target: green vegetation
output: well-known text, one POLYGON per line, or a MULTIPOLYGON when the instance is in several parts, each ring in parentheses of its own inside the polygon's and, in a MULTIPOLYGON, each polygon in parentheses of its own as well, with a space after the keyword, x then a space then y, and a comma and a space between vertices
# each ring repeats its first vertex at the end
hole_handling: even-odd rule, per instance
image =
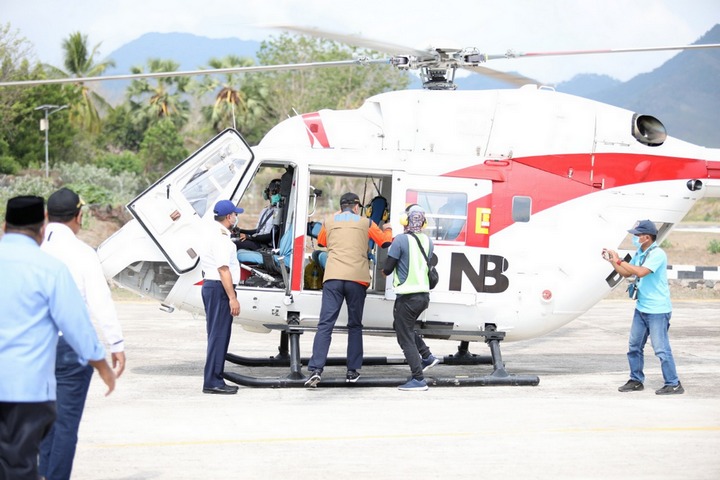
POLYGON ((720 253, 720 241, 716 240, 711 240, 708 245, 707 249, 710 253, 715 254, 720 253))
MULTIPOLYGON (((226 74, 194 78, 172 77, 133 80, 126 89, 124 102, 112 106, 98 93, 96 84, 81 83, 24 87, 0 87, 0 218, 7 199, 19 194, 36 194, 46 197, 63 184, 78 191, 88 203, 124 204, 198 147, 224 129, 235 125, 251 145, 257 143, 278 122, 296 114, 328 108, 356 108, 368 97, 385 91, 406 88, 410 81, 406 73, 377 66, 367 66, 360 68, 329 68, 255 74, 226 74), (45 133, 37 127, 45 112, 36 108, 42 105, 68 106, 49 114, 48 134, 50 177, 45 179, 45 133)), ((90 49, 87 35, 75 31, 62 41, 64 60, 61 68, 35 61, 32 45, 8 24, 0 25, 0 81, 100 76, 115 62, 98 60, 99 44, 90 49)), ((379 54, 309 37, 283 35, 262 43, 258 57, 261 64, 299 63, 314 61, 347 60, 355 54, 377 59, 379 54)), ((179 65, 171 59, 149 59, 146 65, 132 67, 132 73, 175 71, 179 65)), ((208 69, 254 65, 253 59, 230 56, 220 59, 208 58, 208 69)))
POLYGON ((696 202, 696 203, 687 214, 683 220, 685 222, 707 222, 720 223, 720 198, 703 198, 696 202))

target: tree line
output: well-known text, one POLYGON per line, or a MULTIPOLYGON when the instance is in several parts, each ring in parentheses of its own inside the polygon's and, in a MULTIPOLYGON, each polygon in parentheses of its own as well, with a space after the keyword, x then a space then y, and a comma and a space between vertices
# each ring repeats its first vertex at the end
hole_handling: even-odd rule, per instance
MULTIPOLYGON (((292 115, 328 108, 335 109, 358 108, 367 97, 386 91, 406 88, 410 81, 406 73, 385 67, 368 65, 361 67, 338 67, 239 74, 214 74, 191 78, 183 76, 132 80, 124 93, 122 102, 112 105, 103 98, 94 84, 80 80, 76 83, 0 88, 0 184, 8 195, 12 185, 32 185, 23 190, 44 190, 35 181, 22 183, 17 177, 43 169, 45 158, 45 133, 39 130, 39 122, 45 113, 36 108, 43 105, 68 106, 51 114, 49 118, 49 155, 54 177, 89 169, 92 174, 82 174, 91 184, 77 185, 76 179, 61 178, 65 184, 73 182, 79 191, 98 189, 99 183, 91 181, 93 175, 134 178, 139 189, 155 180, 220 131, 234 125, 251 145, 255 144, 276 124, 292 115)), ((33 45, 8 23, 0 26, 0 81, 102 76, 114 63, 112 59, 99 60, 100 42, 91 48, 87 35, 76 31, 62 41, 63 62, 61 66, 48 65, 35 59, 33 45)), ((259 66, 349 59, 359 55, 378 59, 377 52, 310 37, 282 34, 261 43, 257 56, 259 66)), ((165 72, 178 71, 179 64, 172 59, 148 58, 145 65, 133 66, 130 73, 165 72)), ((221 58, 211 58, 200 69, 215 69, 255 65, 255 59, 230 55, 221 58)), ((54 179, 48 179, 45 186, 49 190, 54 179)), ((44 194, 35 191, 12 192, 44 194)))

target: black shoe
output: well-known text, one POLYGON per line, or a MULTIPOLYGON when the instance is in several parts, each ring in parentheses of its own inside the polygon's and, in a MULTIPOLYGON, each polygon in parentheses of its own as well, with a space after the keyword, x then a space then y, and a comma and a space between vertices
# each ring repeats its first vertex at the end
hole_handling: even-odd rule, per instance
POLYGON ((310 388, 316 388, 319 383, 320 383, 321 379, 321 371, 312 371, 312 373, 309 379, 305 382, 304 386, 310 388))
POLYGON ((627 383, 617 389, 620 392, 642 391, 644 389, 644 385, 640 382, 635 380, 630 379, 627 383))
POLYGON ((360 375, 357 371, 353 370, 348 370, 346 376, 346 383, 353 383, 357 382, 360 377, 360 375))
POLYGON ((674 386, 670 385, 665 385, 660 389, 655 392, 658 395, 663 395, 684 394, 684 389, 679 381, 678 384, 674 386))
POLYGON ((237 386, 224 385, 217 387, 203 388, 203 393, 210 394, 236 394, 238 390, 237 386))

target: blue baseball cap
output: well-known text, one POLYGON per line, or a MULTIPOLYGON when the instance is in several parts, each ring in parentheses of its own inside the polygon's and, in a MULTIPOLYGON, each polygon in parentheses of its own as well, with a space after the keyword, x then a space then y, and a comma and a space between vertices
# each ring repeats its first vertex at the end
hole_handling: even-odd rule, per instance
POLYGON ((234 203, 229 200, 220 200, 215 204, 214 211, 215 216, 224 216, 228 215, 232 213, 243 213, 244 209, 236 206, 234 203))
POLYGON ((633 229, 628 230, 628 233, 635 235, 650 235, 657 236, 657 229, 655 225, 652 221, 648 220, 639 220, 633 229))

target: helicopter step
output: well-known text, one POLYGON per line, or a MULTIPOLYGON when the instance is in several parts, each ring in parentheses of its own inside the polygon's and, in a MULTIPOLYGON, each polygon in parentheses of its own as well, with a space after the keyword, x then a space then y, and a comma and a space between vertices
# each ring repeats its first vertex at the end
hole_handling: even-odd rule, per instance
MULTIPOLYGON (((286 367, 290 365, 290 354, 286 351, 271 357, 250 357, 228 353, 226 355, 226 361, 240 366, 257 367, 286 367)), ((450 365, 488 365, 492 364, 492 357, 489 355, 483 355, 473 354, 469 352, 461 357, 457 354, 438 357, 441 364, 450 365)), ((407 360, 403 357, 367 356, 363 358, 363 366, 407 365, 407 360)), ((328 357, 326 361, 326 366, 341 366, 346 365, 347 361, 346 357, 328 357)), ((309 357, 301 357, 301 364, 307 366, 309 362, 309 357)))
MULTIPOLYGON (((462 342, 455 356, 446 356, 447 364, 458 365, 489 363, 493 364, 493 371, 490 375, 478 376, 469 376, 465 375, 450 377, 426 376, 426 382, 432 386, 535 386, 539 384, 539 377, 530 375, 511 375, 504 369, 499 343, 504 337, 504 332, 498 332, 491 327, 482 332, 452 332, 456 335, 471 336, 483 336, 491 351, 490 362, 486 362, 486 357, 472 355, 467 350, 467 342, 462 342)), ((252 359, 231 354, 226 355, 227 360, 240 365, 259 366, 290 366, 290 373, 285 377, 257 377, 226 371, 224 375, 227 380, 243 386, 273 388, 303 387, 307 377, 302 373, 302 364, 307 365, 307 359, 300 358, 299 336, 305 331, 312 331, 316 329, 291 325, 271 327, 282 331, 289 345, 289 355, 283 355, 283 348, 281 342, 280 355, 266 359, 252 359)), ((396 386, 406 382, 407 377, 378 377, 364 376, 354 383, 347 383, 344 378, 324 378, 321 383, 321 387, 377 387, 396 386)), ((370 357, 363 360, 363 365, 387 365, 404 364, 404 360, 389 359, 385 357, 370 357)), ((428 336, 447 335, 447 330, 422 330, 423 334, 428 336)), ((333 364, 344 365, 344 358, 334 358, 333 364)))
MULTIPOLYGON (((281 330, 280 343, 277 355, 268 357, 248 357, 231 353, 226 353, 226 361, 238 365, 252 367, 286 367, 290 365, 290 358, 287 330, 281 330)), ((489 365, 493 363, 491 355, 481 355, 470 353, 468 349, 469 342, 461 340, 457 353, 439 357, 440 363, 447 365, 489 365)), ((363 360, 363 366, 407 365, 406 358, 400 357, 365 356, 363 360)), ((346 357, 327 357, 326 366, 341 366, 346 365, 347 361, 346 357)), ((300 364, 307 366, 309 362, 310 357, 301 357, 300 364)), ((417 332, 424 336, 428 330, 421 330, 417 332)), ((276 330, 275 326, 269 327, 276 330)), ((317 329, 306 329, 315 331, 317 329)))

